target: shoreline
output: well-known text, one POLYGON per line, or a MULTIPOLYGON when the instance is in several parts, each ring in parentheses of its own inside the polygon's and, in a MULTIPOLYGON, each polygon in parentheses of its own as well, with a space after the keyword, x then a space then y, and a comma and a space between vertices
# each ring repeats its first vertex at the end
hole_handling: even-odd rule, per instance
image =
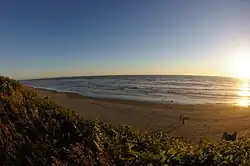
POLYGON ((182 113, 186 117, 191 118, 184 125, 174 130, 169 134, 172 136, 182 136, 187 138, 194 139, 205 137, 214 140, 219 140, 224 132, 233 132, 237 131, 240 136, 250 136, 250 109, 246 107, 237 106, 229 104, 186 104, 164 103, 156 103, 139 101, 101 98, 89 97, 83 96, 79 94, 67 92, 58 92, 53 90, 49 90, 34 88, 32 88, 42 96, 48 96, 54 100, 57 103, 78 113, 86 119, 96 119, 98 116, 100 120, 117 124, 124 124, 133 126, 142 129, 146 129, 151 131, 155 131, 163 129, 168 129, 169 127, 180 123, 179 118, 182 113))
POLYGON ((74 96, 76 96, 88 99, 107 101, 111 101, 126 102, 133 102, 145 104, 145 103, 150 104, 157 104, 170 105, 168 104, 175 105, 184 105, 188 106, 197 105, 224 105, 233 106, 237 106, 237 103, 229 102, 219 103, 221 102, 214 103, 210 102, 212 103, 206 102, 208 103, 187 103, 189 102, 183 103, 175 102, 172 100, 167 100, 163 102, 162 101, 138 100, 130 99, 126 99, 107 97, 97 97, 81 95, 81 94, 74 92, 61 91, 53 89, 46 88, 34 87, 29 86, 30 88, 35 89, 41 91, 48 91, 57 93, 66 94, 74 96))

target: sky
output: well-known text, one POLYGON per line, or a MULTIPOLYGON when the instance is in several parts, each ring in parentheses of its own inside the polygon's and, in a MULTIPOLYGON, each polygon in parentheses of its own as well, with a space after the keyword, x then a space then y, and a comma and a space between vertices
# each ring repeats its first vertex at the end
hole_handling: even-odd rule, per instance
POLYGON ((45 0, 41 1, 27 0, 12 0, 0 1, 0 74, 18 79, 49 77, 92 75, 163 74, 179 74, 231 76, 232 60, 240 56, 241 52, 246 54, 250 53, 250 0, 118 0, 45 0))

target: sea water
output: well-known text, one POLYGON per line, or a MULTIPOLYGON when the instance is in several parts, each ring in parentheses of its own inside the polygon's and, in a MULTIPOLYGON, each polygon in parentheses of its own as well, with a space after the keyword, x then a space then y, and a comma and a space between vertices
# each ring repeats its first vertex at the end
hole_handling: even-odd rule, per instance
POLYGON ((121 99, 153 102, 170 103, 191 104, 218 103, 227 103, 238 104, 247 106, 249 104, 250 92, 249 88, 250 84, 246 81, 234 78, 222 77, 200 76, 177 76, 173 75, 163 76, 150 76, 100 76, 53 78, 45 79, 23 80, 20 82, 33 87, 63 92, 70 92, 79 94, 85 96, 103 98, 121 99))

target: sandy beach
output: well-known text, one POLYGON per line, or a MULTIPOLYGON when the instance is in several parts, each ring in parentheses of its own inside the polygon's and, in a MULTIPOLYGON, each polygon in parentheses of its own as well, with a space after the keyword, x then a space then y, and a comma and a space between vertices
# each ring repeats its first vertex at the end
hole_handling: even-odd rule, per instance
POLYGON ((183 136, 192 139, 203 137, 215 140, 220 139, 224 131, 231 132, 237 131, 240 136, 250 136, 250 109, 245 107, 222 104, 202 104, 190 105, 170 104, 152 103, 133 101, 107 99, 84 97, 80 95, 71 93, 63 93, 49 90, 35 89, 42 96, 50 96, 53 100, 67 108, 74 110, 87 119, 94 119, 98 117, 103 121, 118 124, 126 124, 145 129, 155 131, 163 129, 167 130, 172 126, 180 124, 179 116, 183 113, 184 116, 190 118, 185 124, 171 132, 170 135, 175 136, 183 136))

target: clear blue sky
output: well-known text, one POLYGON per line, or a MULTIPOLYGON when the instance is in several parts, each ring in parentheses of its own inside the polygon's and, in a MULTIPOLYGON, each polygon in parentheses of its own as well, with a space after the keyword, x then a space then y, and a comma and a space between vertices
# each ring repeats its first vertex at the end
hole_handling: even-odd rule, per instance
POLYGON ((246 49, 250 48, 250 0, 111 0, 17 0, 0 1, 0 74, 16 78, 31 78, 60 76, 118 74, 181 74, 230 75, 229 69, 230 65, 229 60, 233 51, 238 48, 246 49))

